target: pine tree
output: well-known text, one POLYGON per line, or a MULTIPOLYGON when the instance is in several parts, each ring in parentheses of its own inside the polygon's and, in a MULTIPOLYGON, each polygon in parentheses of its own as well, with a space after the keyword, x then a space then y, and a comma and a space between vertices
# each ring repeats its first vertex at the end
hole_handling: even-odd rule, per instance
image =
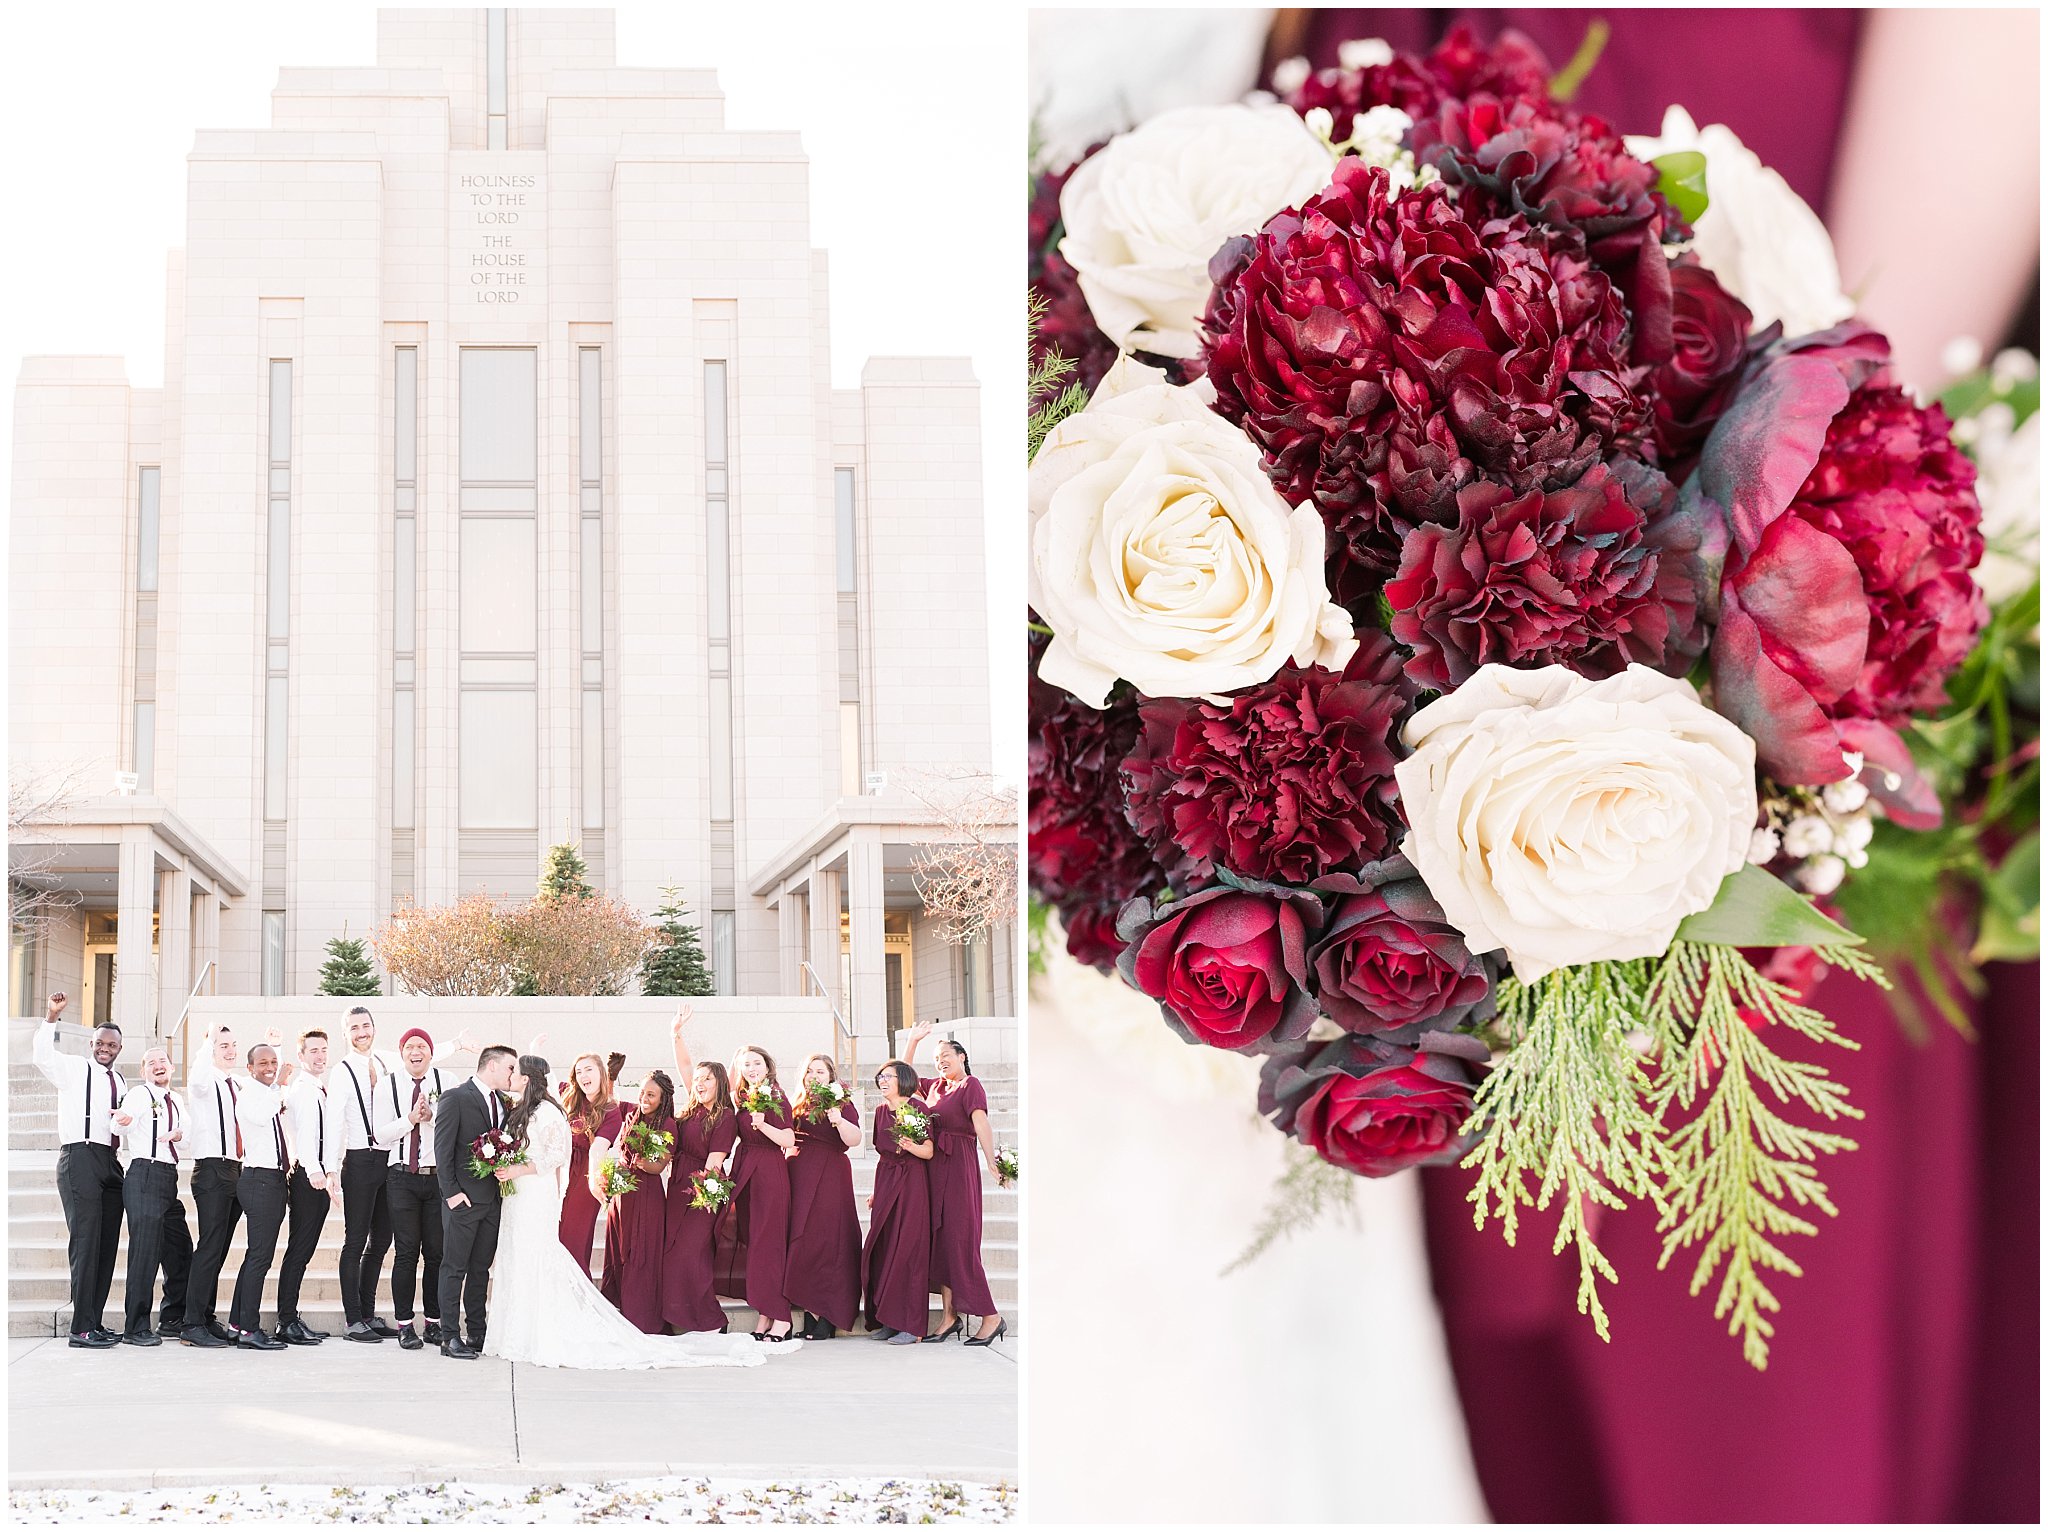
POLYGON ((327 957, 322 967, 316 993, 331 996, 381 996, 380 982, 373 970, 362 939, 348 939, 345 934, 326 942, 327 957))
POLYGON ((586 899, 595 893, 588 881, 586 864, 574 843, 564 842, 551 846, 544 861, 536 896, 539 900, 550 901, 570 897, 586 899))
POLYGON ((666 940, 643 961, 641 979, 642 993, 652 996, 708 996, 715 993, 715 981, 706 964, 699 928, 685 918, 687 910, 677 886, 663 887, 665 902, 657 912, 656 926, 666 940))

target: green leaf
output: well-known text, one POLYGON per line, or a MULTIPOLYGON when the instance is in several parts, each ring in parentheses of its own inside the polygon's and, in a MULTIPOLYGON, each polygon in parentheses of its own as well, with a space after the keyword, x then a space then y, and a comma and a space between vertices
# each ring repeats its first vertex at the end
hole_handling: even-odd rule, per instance
POLYGON ((2012 847, 1998 867, 1984 879, 1986 900, 1977 941, 1970 952, 1972 962, 2031 960, 2039 955, 2040 943, 2040 842, 2037 830, 2012 847))
POLYGON ((1660 172, 1656 189, 1688 223, 1696 222, 1709 205, 1706 183, 1707 158, 1697 150, 1677 150, 1654 159, 1650 163, 1660 172))
POLYGON ((1676 939, 1731 947, 1820 947, 1862 944, 1863 939, 1821 913, 1810 901, 1758 866, 1746 865, 1723 882, 1712 906, 1681 923, 1676 939))

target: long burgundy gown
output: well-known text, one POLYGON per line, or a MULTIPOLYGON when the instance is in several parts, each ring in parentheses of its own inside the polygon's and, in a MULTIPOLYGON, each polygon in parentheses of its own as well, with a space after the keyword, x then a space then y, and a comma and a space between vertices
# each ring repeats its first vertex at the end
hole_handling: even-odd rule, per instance
POLYGON ((714 1153, 729 1159, 737 1137, 737 1116, 729 1105, 723 1104, 715 1119, 694 1108, 679 1120, 668 1191, 662 1309, 665 1321, 679 1332, 718 1331, 727 1323, 714 1288, 714 1227, 716 1215, 690 1208, 691 1179, 714 1153))
MULTIPOLYGON (((790 1189, 790 1233, 784 1292, 791 1306, 823 1318, 842 1332, 854 1329, 861 1299, 861 1235, 848 1147, 830 1120, 820 1123, 797 1121, 797 1156, 788 1162, 790 1189)), ((833 1116, 858 1127, 859 1112, 849 1099, 834 1109, 833 1116)))
POLYGON ((933 1127, 932 1137, 936 1152, 930 1167, 932 1239, 929 1279, 932 1291, 951 1287, 955 1312, 983 1317, 997 1313, 982 1263, 982 1185, 978 1143, 972 1120, 974 1111, 988 1112, 986 1093, 979 1079, 969 1074, 959 1088, 945 1091, 943 1081, 923 1081, 933 1127))
MULTIPOLYGON (((792 1312, 784 1293, 789 1224, 790 1180, 782 1149, 751 1125, 750 1113, 736 1112, 738 1147, 735 1195, 717 1224, 716 1291, 723 1296, 740 1298, 771 1323, 789 1321, 792 1312)), ((778 1086, 775 1111, 763 1115, 770 1126, 787 1129, 790 1125, 790 1105, 778 1086)))
POLYGON ((893 1132, 894 1110, 885 1103, 877 1107, 873 1137, 878 1156, 869 1231, 863 1251, 865 1309, 870 1328, 884 1327, 921 1335, 928 1328, 932 1231, 928 1162, 904 1149, 893 1132))
POLYGON ((589 1187, 589 1156, 592 1136, 576 1118, 570 1117, 572 1148, 559 1225, 560 1241, 588 1277, 600 1207, 589 1187))
MULTIPOLYGON (((1480 1480, 1498 1521, 2036 1522, 2039 1518, 2039 965, 1991 964, 1974 1045, 1935 1020, 1924 1043, 1911 1040, 1874 989, 1835 976, 1818 989, 1817 1002, 1861 1051, 1826 1050, 1826 1065, 1870 1114, 1848 1130, 1860 1149, 1829 1161, 1825 1178, 1841 1215, 1791 1248, 1806 1274, 1772 1284, 1784 1304, 1767 1373, 1755 1373, 1711 1316, 1712 1294, 1688 1295, 1689 1260, 1657 1272, 1654 1209, 1603 1215, 1598 1238, 1624 1279, 1603 1291, 1615 1338, 1603 1345, 1574 1308, 1570 1260, 1549 1256, 1548 1224, 1529 1226, 1510 1250, 1495 1227, 1472 1230, 1468 1172, 1423 1172, 1430 1264, 1480 1480)), ((1684 103, 1699 124, 1726 123, 1824 217, 1866 12, 1818 9, 1607 9, 1613 35, 1575 101, 1627 133, 1656 133, 1667 103, 1684 103)), ((1470 20, 1483 40, 1517 27, 1559 65, 1579 45, 1591 13, 1556 9, 1307 11, 1307 34, 1292 45, 1319 66, 1333 63, 1340 40, 1378 35, 1403 50, 1430 48, 1454 19, 1470 20)))
MULTIPOLYGON (((603 1273, 599 1290, 638 1328, 648 1334, 663 1334, 663 1263, 666 1239, 665 1199, 661 1176, 636 1169, 637 1186, 607 1206, 603 1273)), ((611 1142, 616 1150, 622 1135, 639 1116, 637 1109, 614 1108, 595 1135, 611 1142)), ((663 1116, 655 1125, 662 1131, 674 1133, 675 1119, 663 1116)))

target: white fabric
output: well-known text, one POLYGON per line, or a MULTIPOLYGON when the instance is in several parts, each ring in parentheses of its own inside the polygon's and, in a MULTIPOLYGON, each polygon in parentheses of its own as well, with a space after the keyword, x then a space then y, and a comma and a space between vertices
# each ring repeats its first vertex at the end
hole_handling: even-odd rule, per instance
POLYGON ((330 1076, 334 1089, 330 1100, 340 1120, 346 1150, 351 1151, 376 1147, 373 1141, 374 1125, 364 1119, 364 1110, 374 1097, 376 1087, 386 1075, 396 1072, 398 1066, 392 1056, 373 1049, 369 1055, 351 1052, 336 1065, 330 1076))
POLYGON ((35 1066, 56 1087, 58 1095, 57 1124, 60 1144, 91 1142, 112 1147, 115 1131, 111 1118, 117 1103, 129 1089, 118 1072, 94 1062, 90 1057, 60 1052, 56 1045, 56 1023, 43 1022, 37 1026, 30 1049, 35 1066))
POLYGON ((180 1157, 189 1155, 188 1145, 181 1139, 176 1157, 167 1135, 176 1128, 188 1137, 191 1124, 184 1103, 168 1088, 158 1088, 143 1082, 131 1087, 121 1101, 121 1112, 130 1118, 130 1125, 119 1130, 129 1162, 154 1160, 166 1164, 176 1164, 180 1157))
POLYGON ((323 1079, 307 1074, 296 1077, 283 1093, 287 1131, 295 1152, 296 1163, 307 1171, 309 1178, 317 1173, 323 1178, 339 1175, 343 1161, 342 1136, 335 1105, 323 1079))
POLYGON ((503 1200, 484 1354, 541 1366, 587 1369, 636 1369, 709 1366, 758 1366, 772 1353, 798 1350, 802 1342, 760 1343, 747 1335, 693 1334, 660 1337, 644 1334, 607 1301, 560 1244, 561 1176, 571 1154, 570 1131, 564 1114, 544 1104, 530 1122, 526 1145, 534 1173, 507 1183, 517 1191, 503 1200))
POLYGON ((432 1104, 428 1120, 419 1126, 418 1169, 424 1171, 435 1167, 434 1130, 431 1109, 437 1107, 439 1095, 449 1088, 439 1066, 431 1066, 417 1083, 409 1071, 403 1070, 385 1077, 380 1083, 372 1108, 376 1123, 375 1146, 390 1150, 390 1164, 402 1167, 408 1166, 411 1151, 408 1140, 415 1127, 409 1121, 415 1083, 423 1087, 422 1094, 432 1104))
POLYGON ((243 1165, 245 1169, 285 1170, 286 1166, 279 1162, 275 1126, 280 1121, 283 1108, 282 1094, 273 1086, 264 1085, 252 1078, 237 1077, 234 1082, 238 1092, 236 1113, 240 1123, 244 1144, 243 1165))

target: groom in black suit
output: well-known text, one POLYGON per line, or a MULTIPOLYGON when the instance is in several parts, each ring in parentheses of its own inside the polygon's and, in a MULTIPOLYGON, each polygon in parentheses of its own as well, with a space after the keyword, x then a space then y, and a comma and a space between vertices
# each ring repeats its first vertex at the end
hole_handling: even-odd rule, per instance
POLYGON ((503 1126, 507 1110, 502 1094, 509 1086, 517 1058, 514 1048, 498 1045, 482 1050, 474 1079, 448 1093, 439 1101, 434 1120, 436 1171, 445 1211, 439 1309, 445 1326, 442 1355, 462 1359, 476 1359, 485 1337, 487 1286, 498 1237, 501 1202, 500 1184, 494 1176, 476 1177, 470 1169, 470 1145, 487 1130, 503 1126), (457 1332, 458 1314, 466 1321, 467 1340, 457 1332))

